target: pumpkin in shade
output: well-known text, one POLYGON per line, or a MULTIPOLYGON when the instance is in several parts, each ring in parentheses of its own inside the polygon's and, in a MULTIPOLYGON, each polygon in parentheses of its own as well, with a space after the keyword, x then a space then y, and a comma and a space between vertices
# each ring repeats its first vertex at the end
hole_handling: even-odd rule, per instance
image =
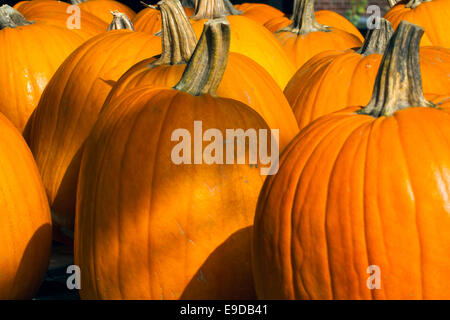
POLYGON ((321 52, 329 50, 344 50, 346 49, 359 47, 363 44, 360 39, 352 34, 339 29, 319 24, 315 19, 314 8, 314 0, 299 0, 294 8, 293 19, 293 23, 290 25, 277 31, 275 35, 286 51, 297 70, 306 62, 315 55, 321 52))
POLYGON ((242 54, 250 58, 262 66, 269 73, 279 86, 283 90, 290 79, 296 70, 283 48, 274 36, 268 30, 258 23, 240 14, 236 14, 225 5, 223 0, 197 0, 195 14, 190 20, 194 20, 193 27, 198 38, 201 35, 204 22, 208 19, 226 17, 230 24, 231 32, 231 44, 230 51, 242 54))
POLYGON ((2 5, 0 9, 0 42, 2 46, 0 53, 0 110, 21 132, 24 128, 29 117, 37 105, 42 92, 56 70, 69 54, 84 42, 86 38, 68 29, 49 24, 44 21, 29 22, 17 11, 7 5, 2 5))
MULTIPOLYGON (((363 42, 365 40, 359 30, 347 19, 343 16, 333 11, 327 10, 320 10, 315 12, 315 16, 317 23, 338 29, 342 30, 354 35, 363 42)), ((287 16, 282 16, 276 17, 266 22, 264 25, 268 30, 275 33, 281 29, 287 27, 291 25, 295 19, 295 15, 293 15, 290 20, 287 16)), ((300 3, 300 0, 295 0, 294 5, 294 9, 297 8, 300 3)))
MULTIPOLYGON (((225 136, 226 129, 241 129, 269 130, 263 119, 254 111, 243 103, 232 99, 216 97, 215 92, 225 68, 227 53, 221 48, 229 43, 229 25, 224 18, 205 22, 205 30, 180 82, 174 88, 151 86, 134 89, 114 99, 102 113, 85 145, 79 176, 75 237, 75 262, 84 272, 81 282, 80 296, 84 299, 255 299, 250 263, 251 227, 258 195, 264 179, 257 167, 246 164, 217 164, 223 156, 218 155, 211 164, 174 164, 173 156, 178 137, 173 136, 182 129, 194 137, 194 121, 201 121, 204 132, 212 128, 225 136)), ((191 153, 198 163, 197 152, 189 144, 183 154, 191 153)), ((244 153, 239 158, 244 161, 244 153)))
MULTIPOLYGON (((228 63, 222 80, 217 91, 218 96, 234 99, 243 102, 259 113, 267 123, 271 129, 279 129, 280 145, 280 151, 289 143, 298 132, 298 126, 291 108, 282 91, 266 71, 251 59, 236 53, 230 53, 228 57, 228 63)), ((178 0, 164 0, 159 3, 159 7, 162 13, 164 23, 162 33, 163 52, 160 57, 143 60, 134 66, 121 77, 111 91, 105 103, 129 90, 140 86, 153 85, 173 87, 179 82, 196 44, 196 36, 178 0)))
POLYGON ((450 134, 450 114, 436 108, 424 98, 421 86, 419 62, 419 44, 423 29, 405 21, 399 25, 388 46, 379 69, 372 99, 367 106, 349 108, 320 118, 301 131, 282 155, 278 174, 267 178, 260 195, 255 218, 252 263, 258 299, 450 299, 450 260, 448 254, 450 250, 450 177, 447 172, 450 165, 450 150, 447 145, 450 134))
MULTIPOLYGON (((339 110, 349 106, 365 105, 370 101, 377 72, 385 47, 388 42, 393 31, 389 22, 381 17, 380 24, 380 29, 369 30, 364 44, 358 51, 350 50, 327 51, 317 55, 307 62, 293 77, 284 92, 294 112, 301 130, 314 120, 322 116, 339 110)), ((446 75, 450 69, 450 50, 438 47, 422 47, 420 51, 423 87, 425 93, 450 94, 450 78, 446 75)))
POLYGON ((64 28, 68 28, 68 23, 73 25, 72 31, 80 34, 85 37, 92 37, 105 31, 108 25, 108 24, 101 20, 97 17, 87 12, 80 12, 79 19, 79 26, 74 25, 78 21, 75 19, 70 19, 71 15, 78 14, 70 8, 70 4, 60 1, 40 0, 38 1, 34 0, 32 1, 24 1, 17 3, 13 8, 17 10, 29 21, 34 21, 43 20, 47 23, 56 25, 64 28))
POLYGON ((450 35, 444 26, 448 25, 448 18, 450 15, 450 0, 410 0, 399 2, 386 13, 384 17, 392 23, 395 30, 401 21, 405 20, 423 27, 425 31, 424 37, 422 38, 421 45, 424 46, 435 45, 450 48, 450 35))
POLYGON ((111 18, 111 11, 118 11, 123 13, 132 20, 136 14, 132 9, 118 1, 110 0, 69 0, 73 5, 77 5, 84 11, 82 12, 87 12, 96 16, 106 23, 109 24, 111 21, 110 16, 111 18))
POLYGON ((263 25, 269 21, 275 18, 284 17, 284 13, 281 11, 267 4, 263 3, 245 3, 241 4, 234 5, 236 9, 242 12, 242 15, 255 21, 263 25))
POLYGON ((76 185, 82 146, 97 118, 103 104, 113 84, 126 70, 137 62, 149 56, 155 55, 161 52, 160 38, 146 33, 130 31, 131 23, 125 15, 116 12, 110 28, 127 28, 103 33, 89 40, 72 53, 60 67, 47 86, 24 134, 38 165, 48 196, 53 214, 54 226, 73 229, 75 207, 76 185))
POLYGON ((31 153, 21 135, 5 116, 0 114, 0 218, 0 299, 31 299, 38 290, 43 279, 49 263, 52 237, 51 228, 51 218, 48 203, 42 183, 31 153))

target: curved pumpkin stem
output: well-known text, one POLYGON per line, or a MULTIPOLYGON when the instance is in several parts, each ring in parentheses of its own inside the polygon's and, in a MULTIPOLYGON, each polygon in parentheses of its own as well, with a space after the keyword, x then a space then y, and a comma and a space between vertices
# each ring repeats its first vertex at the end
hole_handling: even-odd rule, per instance
POLYGON ((195 50, 189 62, 179 83, 174 88, 191 94, 197 96, 204 94, 209 94, 215 96, 225 71, 228 60, 230 41, 230 26, 226 18, 220 18, 205 22, 203 32, 195 50))
POLYGON ((420 5, 421 3, 426 2, 430 2, 433 0, 410 0, 409 2, 405 4, 405 7, 408 8, 414 9, 420 5))
POLYGON ((377 75, 372 98, 368 105, 357 113, 369 115, 374 117, 389 116, 400 110, 411 107, 436 107, 425 99, 423 94, 420 67, 419 46, 421 38, 424 32, 423 28, 405 21, 402 21, 389 42, 388 46, 384 55, 377 75))
POLYGON ((27 21, 25 17, 19 12, 10 6, 8 5, 2 5, 0 8, 0 30, 6 28, 14 28, 27 25, 33 24, 33 22, 27 21))
POLYGON ((370 29, 367 34, 363 45, 357 52, 364 56, 376 53, 383 54, 394 32, 391 23, 387 20, 383 18, 379 18, 379 22, 380 26, 379 28, 370 29))
POLYGON ((89 0, 70 0, 70 3, 73 5, 78 5, 83 3, 89 0))
POLYGON ((193 0, 181 0, 181 3, 183 7, 190 8, 195 8, 195 2, 197 1, 193 0))
POLYGON ((276 32, 290 32, 295 33, 299 35, 304 35, 308 34, 312 32, 330 32, 330 30, 327 26, 320 24, 316 21, 314 9, 314 0, 295 0, 293 14, 291 18, 294 22, 292 24, 286 27, 281 29, 276 32))
POLYGON ((391 8, 395 6, 397 4, 398 0, 388 0, 388 3, 391 8))
POLYGON ((117 11, 111 11, 112 16, 113 14, 113 19, 111 23, 108 28, 108 31, 113 30, 122 30, 122 29, 134 31, 134 27, 131 21, 127 15, 116 10, 117 11))
POLYGON ((240 15, 242 12, 236 9, 229 0, 195 0, 195 11, 194 16, 190 18, 194 20, 211 19, 215 19, 225 17, 231 15, 240 15))
POLYGON ((158 8, 161 12, 162 26, 162 53, 160 58, 156 62, 152 63, 152 66, 165 64, 163 65, 187 64, 193 52, 194 52, 197 41, 196 35, 188 18, 179 0, 163 0, 158 3, 158 8))

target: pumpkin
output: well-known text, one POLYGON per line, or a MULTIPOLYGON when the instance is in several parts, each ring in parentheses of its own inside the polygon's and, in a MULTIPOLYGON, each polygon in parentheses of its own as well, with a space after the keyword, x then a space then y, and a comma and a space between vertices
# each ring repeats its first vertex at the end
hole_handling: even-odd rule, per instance
MULTIPOLYGON (((82 146, 97 118, 104 101, 114 83, 128 68, 144 58, 158 54, 161 50, 160 38, 141 32, 133 32, 128 29, 108 31, 89 40, 72 53, 60 67, 47 86, 24 134, 41 173, 53 213, 54 226, 73 230, 75 208, 76 184, 82 146)), ((131 22, 125 15, 116 13, 110 28, 129 26, 131 22)))
POLYGON ((127 15, 132 20, 136 14, 132 9, 125 5, 120 2, 112 0, 69 0, 73 5, 77 5, 85 12, 87 12, 96 16, 106 23, 109 24, 111 21, 111 16, 110 11, 118 11, 123 13, 127 15))
POLYGON ((448 25, 448 18, 450 15, 450 0, 410 0, 405 2, 403 1, 398 3, 387 12, 384 17, 391 22, 395 29, 401 21, 405 20, 423 27, 425 31, 425 34, 420 45, 424 46, 435 45, 450 48, 450 35, 443 26, 448 25))
MULTIPOLYGON (((243 102, 259 113, 267 123, 271 129, 279 129, 280 145, 280 151, 284 148, 298 132, 298 127, 292 111, 282 91, 266 71, 252 60, 240 54, 230 53, 228 57, 228 64, 217 92, 219 96, 233 99, 243 102)), ((196 44, 196 37, 187 17, 184 13, 178 0, 165 0, 159 6, 165 21, 162 32, 163 53, 161 57, 145 59, 134 66, 121 77, 111 91, 105 103, 123 93, 139 86, 150 85, 167 86, 172 87, 179 82, 196 44)))
MULTIPOLYGON (((59 26, 67 29, 69 24, 72 28, 71 24, 76 22, 76 19, 71 19, 70 17, 77 13, 69 8, 70 4, 58 1, 42 0, 24 1, 17 3, 13 8, 17 10, 29 21, 43 20, 47 23, 59 26)), ((97 17, 87 12, 80 12, 79 21, 79 30, 74 24, 72 29, 72 31, 80 34, 85 38, 89 38, 101 33, 107 29, 108 25, 97 17)))
POLYGON ((255 21, 263 25, 267 22, 275 18, 284 17, 284 13, 281 11, 267 4, 263 3, 243 3, 235 5, 236 9, 242 12, 242 15, 255 21))
MULTIPOLYGON (((317 55, 305 64, 293 77, 284 92, 293 109, 301 130, 314 120, 322 116, 350 106, 367 104, 370 100, 378 68, 381 62, 383 52, 392 32, 392 28, 389 22, 381 18, 380 29, 370 30, 363 46, 358 51, 350 50, 327 51, 317 55)), ((425 93, 450 94, 450 78, 446 75, 450 67, 450 50, 438 47, 422 47, 420 51, 423 85, 425 93)))
POLYGON ((242 54, 250 58, 262 66, 269 73, 279 86, 283 90, 295 71, 294 67, 292 63, 282 47, 268 30, 258 23, 241 15, 236 15, 225 6, 223 0, 198 0, 195 13, 191 20, 194 20, 193 27, 198 38, 201 34, 203 29, 203 25, 206 19, 218 18, 226 16, 230 24, 231 32, 231 44, 230 51, 242 54))
POLYGON ((0 267, 1 272, 0 281, 0 299, 31 299, 38 290, 46 272, 50 257, 52 235, 50 210, 42 183, 31 153, 21 135, 6 117, 0 114, 0 156, 1 160, 0 173, 0 267))
POLYGON ((329 50, 343 50, 351 48, 360 47, 362 42, 354 35, 339 29, 333 28, 317 23, 314 12, 314 0, 299 0, 294 8, 293 19, 293 23, 289 26, 281 29, 275 33, 276 36, 285 49, 289 57, 297 69, 315 55, 321 52, 329 50))
POLYGON ((227 52, 221 49, 229 45, 229 24, 223 18, 205 22, 205 30, 182 78, 175 88, 152 86, 136 88, 114 99, 102 113, 85 145, 79 176, 75 237, 75 262, 84 271, 79 292, 82 299, 249 299, 255 298, 250 263, 251 228, 257 198, 264 179, 257 167, 246 164, 175 164, 172 159, 174 143, 172 137, 173 131, 184 127, 189 134, 193 133, 194 121, 202 121, 202 129, 215 128, 224 135, 226 128, 269 130, 263 119, 254 111, 243 103, 232 99, 216 97, 215 92, 225 68, 227 52))
POLYGON ((450 176, 446 173, 450 163, 450 150, 447 145, 450 134, 450 114, 436 108, 424 98, 421 86, 419 62, 419 44, 423 29, 405 21, 399 25, 388 46, 379 69, 372 99, 366 107, 353 107, 322 117, 303 129, 282 155, 278 174, 267 178, 260 195, 255 216, 252 262, 258 299, 449 299, 450 267, 450 225, 449 212, 450 176))
MULTIPOLYGON (((320 10, 315 12, 315 16, 317 23, 321 24, 345 31, 348 33, 352 34, 362 41, 364 41, 364 39, 360 32, 351 22, 341 15, 333 11, 327 10, 320 10)), ((283 28, 287 27, 291 25, 295 19, 295 15, 293 15, 290 20, 288 17, 282 16, 276 17, 266 22, 264 25, 268 30, 274 33, 278 31, 283 28)), ((300 1, 299 0, 295 0, 294 8, 298 8, 300 1)))
POLYGON ((21 132, 36 106, 47 83, 59 66, 71 52, 84 42, 85 38, 68 29, 49 24, 44 21, 29 22, 17 11, 7 5, 2 5, 0 9, 0 42, 2 46, 0 53, 0 110, 21 132))

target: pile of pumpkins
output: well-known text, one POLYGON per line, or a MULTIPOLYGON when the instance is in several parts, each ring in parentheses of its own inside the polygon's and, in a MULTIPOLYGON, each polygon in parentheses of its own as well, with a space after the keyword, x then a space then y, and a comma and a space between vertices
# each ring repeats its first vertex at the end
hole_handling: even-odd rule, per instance
POLYGON ((389 1, 392 7, 364 37, 348 20, 333 11, 314 11, 314 0, 295 0, 291 18, 269 5, 248 3, 234 6, 229 0, 163 0, 136 13, 114 0, 74 0, 70 3, 50 0, 28 0, 0 7, 0 253, 0 299, 30 299, 36 294, 47 270, 53 239, 74 246, 74 259, 81 272, 80 296, 84 299, 450 299, 450 33, 446 31, 450 9, 450 0, 425 0, 389 1), (279 130, 280 157, 276 174, 264 176, 259 169, 265 164, 175 164, 171 159, 174 144, 172 133, 182 127, 193 133, 193 121, 202 121, 203 129, 279 130), (380 278, 370 285, 374 265, 380 278))

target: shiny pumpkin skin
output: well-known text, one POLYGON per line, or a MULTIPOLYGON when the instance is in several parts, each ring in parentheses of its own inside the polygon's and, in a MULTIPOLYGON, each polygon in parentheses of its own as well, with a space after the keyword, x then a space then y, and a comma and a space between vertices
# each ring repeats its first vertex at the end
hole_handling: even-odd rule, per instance
POLYGON ((393 116, 377 118, 354 114, 354 108, 322 117, 303 130, 281 156, 279 174, 267 178, 259 199, 255 220, 253 262, 256 290, 260 299, 449 299, 450 261, 447 254, 450 249, 450 226, 448 200, 450 182, 447 170, 450 165, 448 138, 450 134, 450 114, 431 108, 411 108, 396 112, 393 116), (381 288, 376 290, 367 289, 369 274, 366 269, 371 265, 380 266, 381 288))
POLYGON ((193 135, 193 122, 201 119, 204 132, 209 128, 216 128, 224 132, 225 128, 268 128, 259 114, 238 101, 206 95, 197 97, 165 87, 142 87, 128 92, 114 100, 100 118, 86 143, 81 166, 78 188, 75 240, 75 261, 84 271, 80 293, 82 299, 253 299, 254 295, 250 263, 251 228, 258 194, 264 179, 257 168, 247 165, 175 165, 171 159, 171 150, 177 142, 170 141, 174 129, 185 128, 193 135))
POLYGON ((112 17, 111 12, 116 10, 127 15, 131 20, 135 17, 136 13, 131 9, 127 6, 118 1, 110 0, 88 0, 78 5, 82 10, 90 13, 96 16, 103 21, 108 24, 112 21, 112 17))
POLYGON ((0 55, 0 105, 0 111, 22 132, 31 114, 37 105, 40 97, 45 87, 62 62, 80 45, 87 39, 75 33, 68 29, 48 24, 42 21, 36 21, 34 24, 0 30, 0 41, 3 45, 0 55))
MULTIPOLYGON (((362 42, 364 41, 364 38, 360 32, 351 22, 341 15, 333 11, 325 10, 320 10, 315 12, 315 16, 318 23, 342 30, 354 35, 362 42)), ((264 25, 270 32, 275 32, 285 27, 289 26, 293 22, 287 17, 277 17, 266 22, 264 25)))
POLYGON ((421 42, 421 46, 428 46, 432 45, 450 48, 450 34, 444 26, 448 24, 448 18, 450 15, 450 0, 433 0, 429 2, 423 2, 415 8, 406 8, 404 2, 399 3, 392 8, 385 14, 384 18, 390 21, 395 30, 402 20, 406 20, 412 23, 419 25, 424 28, 425 32, 421 42))
MULTIPOLYGON (((262 66, 272 77, 282 90, 283 90, 290 79, 296 70, 284 50, 273 35, 265 28, 256 22, 243 16, 237 15, 230 15, 227 19, 231 27, 231 37, 230 52, 234 52, 242 54, 250 58, 262 66)), ((193 29, 199 39, 203 29, 203 25, 206 20, 199 20, 193 23, 193 29)))
MULTIPOLYGON (((327 51, 317 55, 297 71, 287 86, 284 92, 287 99, 293 109, 300 129, 302 129, 316 119, 324 115, 355 105, 365 105, 370 101, 377 72, 382 58, 381 54, 372 54, 364 56, 352 50, 339 51, 327 51)), ((420 52, 423 87, 424 93, 450 94, 450 79, 447 75, 447 70, 450 70, 450 49, 438 47, 422 47, 420 52)))
POLYGON ((161 39, 146 33, 124 30, 114 30, 97 36, 80 46, 64 63, 49 83, 35 112, 32 117, 25 133, 25 137, 35 158, 45 186, 54 215, 54 225, 73 228, 75 208, 76 185, 82 146, 97 118, 103 104, 113 84, 126 70, 137 62, 161 52, 161 39), (132 46, 133 50, 126 50, 132 46))
POLYGON ((242 11, 242 15, 255 21, 263 25, 267 22, 275 18, 284 16, 283 12, 269 5, 262 3, 243 3, 241 4, 235 4, 235 8, 242 11))
MULTIPOLYGON (((41 0, 38 1, 34 0, 32 1, 23 1, 18 3, 13 7, 17 10, 29 21, 43 20, 47 23, 66 28, 68 20, 73 13, 67 11, 70 4, 61 1, 41 0)), ((74 32, 79 34, 84 37, 91 37, 104 32, 108 29, 108 24, 97 17, 87 12, 82 11, 80 15, 80 29, 70 29, 74 32)))
POLYGON ((1 272, 0 283, 0 299, 31 299, 37 292, 47 270, 50 257, 52 235, 50 210, 43 185, 31 153, 21 135, 6 117, 0 114, 0 212, 0 268, 1 272))
MULTIPOLYGON (((298 126, 292 111, 283 93, 278 86, 266 71, 259 65, 249 58, 237 53, 230 53, 226 70, 217 92, 218 96, 237 100, 243 102, 261 115, 267 123, 271 129, 279 129, 280 139, 280 153, 298 132, 298 126)), ((156 60, 154 58, 142 61, 134 66, 122 76, 112 90, 106 101, 111 100, 123 93, 133 88, 148 85, 166 86, 171 87, 175 86, 181 78, 186 65, 182 64, 176 65, 162 65, 151 68, 147 66, 152 62, 156 60)))

